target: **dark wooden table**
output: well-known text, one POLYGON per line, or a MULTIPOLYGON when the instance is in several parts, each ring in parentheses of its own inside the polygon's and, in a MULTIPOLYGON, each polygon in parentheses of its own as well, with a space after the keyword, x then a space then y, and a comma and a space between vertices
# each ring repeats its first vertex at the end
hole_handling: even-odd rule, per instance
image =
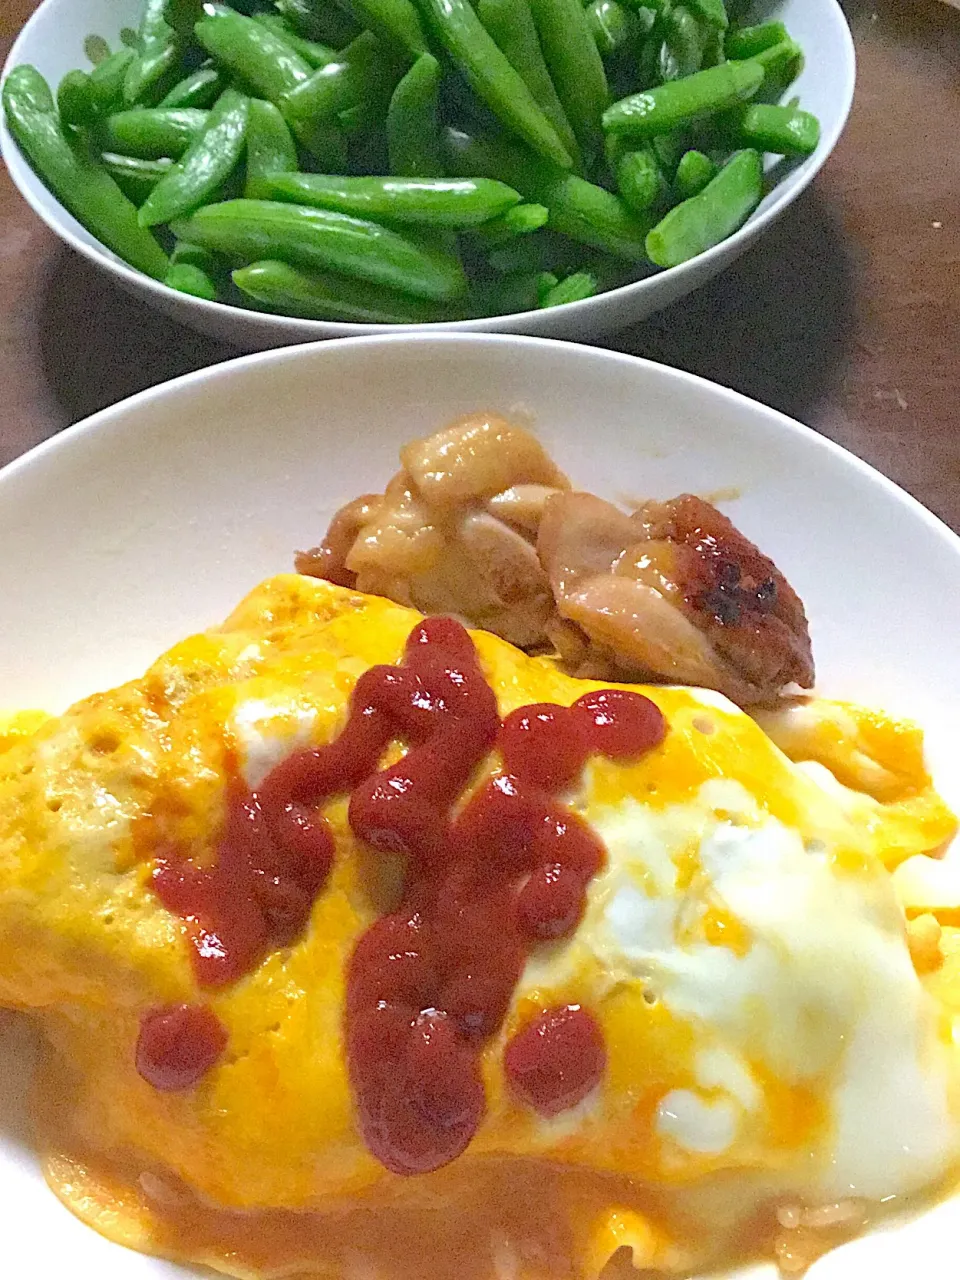
MULTIPOLYGON (((859 58, 858 95, 845 137, 815 184, 766 238, 720 279, 690 299, 619 335, 612 345, 700 373, 782 409, 845 445, 897 481, 960 531, 960 13, 935 0, 847 0, 859 58)), ((0 465, 83 416, 146 387, 236 353, 181 328, 128 297, 49 234, 18 196, 5 173, 0 173, 0 465)), ((0 0, 0 58, 37 1, 0 0)))

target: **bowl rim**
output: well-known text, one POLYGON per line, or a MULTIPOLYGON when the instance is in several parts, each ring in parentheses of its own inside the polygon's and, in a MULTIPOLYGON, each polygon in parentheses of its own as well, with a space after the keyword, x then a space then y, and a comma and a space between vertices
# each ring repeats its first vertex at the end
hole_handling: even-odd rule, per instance
MULTIPOLYGON (((318 338, 369 336, 377 332, 490 332, 498 324, 522 327, 532 317, 542 317, 542 310, 508 313, 497 316, 390 326, 310 319, 236 307, 183 294, 128 265, 103 246, 87 244, 48 207, 17 181, 9 160, 14 153, 29 166, 0 111, 0 154, 18 191, 39 218, 58 237, 87 260, 112 272, 126 287, 145 290, 162 306, 172 298, 226 324, 239 312, 241 317, 255 317, 289 344, 302 343, 305 330, 318 338)), ((839 0, 823 0, 832 13, 841 36, 844 71, 839 112, 831 130, 822 136, 816 152, 802 163, 796 184, 788 191, 776 188, 769 206, 720 243, 687 262, 606 291, 594 297, 560 305, 557 310, 570 318, 580 315, 585 319, 599 299, 630 298, 652 280, 681 280, 687 272, 709 270, 716 259, 744 248, 805 191, 833 152, 846 125, 852 107, 856 78, 856 54, 851 30, 839 0)), ((42 0, 14 41, 0 74, 0 85, 14 67, 25 61, 20 48, 29 42, 34 26, 65 0, 42 0)), ((68 213, 51 192, 54 209, 68 213)))

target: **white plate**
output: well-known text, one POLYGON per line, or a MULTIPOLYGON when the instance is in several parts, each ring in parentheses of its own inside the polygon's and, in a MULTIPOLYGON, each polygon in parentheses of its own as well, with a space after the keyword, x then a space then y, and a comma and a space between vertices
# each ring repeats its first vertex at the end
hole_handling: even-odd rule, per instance
MULTIPOLYGON (((814 154, 788 171, 741 230, 693 261, 587 300, 545 310, 443 325, 461 331, 502 331, 588 339, 637 321, 703 285, 734 261, 807 187, 833 150, 846 123, 854 92, 855 58, 852 38, 838 0, 757 0, 752 9, 765 18, 781 18, 807 54, 806 66, 791 90, 821 120, 821 140, 814 154)), ((119 285, 179 321, 249 351, 332 337, 360 335, 398 328, 304 320, 264 314, 201 300, 168 288, 125 264, 87 232, 38 180, 0 118, 0 149, 13 181, 33 209, 62 240, 112 276, 119 285)), ((23 62, 34 64, 54 86, 69 69, 86 66, 82 43, 89 33, 101 33, 115 48, 123 26, 137 27, 143 0, 44 0, 16 40, 2 74, 23 62)), ((411 326, 416 331, 440 326, 411 326)))
MULTIPOLYGON (((291 568, 293 550, 316 542, 338 502, 381 485, 395 468, 400 444, 472 409, 528 410, 547 446, 578 484, 608 496, 738 492, 722 506, 775 559, 808 605, 821 691, 911 714, 925 726, 934 773, 944 796, 960 808, 960 763, 956 747, 960 684, 955 648, 960 631, 960 540, 906 494, 840 448, 773 411, 687 374, 610 352, 529 338, 450 335, 372 338, 282 350, 201 371, 115 406, 42 446, 0 473, 0 706, 61 709, 78 696, 137 674, 167 645, 222 618, 249 588, 269 574, 291 568)), ((2 1274, 41 1280, 157 1280, 186 1274, 179 1268, 119 1250, 74 1221, 43 1186, 22 1132, 17 1095, 21 1049, 10 1045, 0 1059, 0 1202, 3 1206, 2 1274)), ((857 1242, 817 1263, 810 1280, 901 1280, 908 1267, 926 1280, 954 1273, 960 1211, 948 1205, 895 1234, 857 1242)))

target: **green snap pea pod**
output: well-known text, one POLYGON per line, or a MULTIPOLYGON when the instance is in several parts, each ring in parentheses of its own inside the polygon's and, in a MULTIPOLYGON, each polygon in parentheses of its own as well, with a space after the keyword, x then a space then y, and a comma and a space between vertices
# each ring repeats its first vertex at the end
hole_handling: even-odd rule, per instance
POLYGON ((313 270, 306 271, 277 260, 262 260, 233 272, 233 279, 239 290, 261 308, 273 312, 305 318, 346 322, 387 324, 428 323, 445 318, 443 310, 435 303, 431 303, 362 281, 313 270))
POLYGON ((526 84, 531 94, 556 131, 577 167, 580 161, 579 145, 558 95, 543 55, 529 0, 479 0, 477 11, 485 28, 526 84))
POLYGON ((534 203, 520 203, 475 229, 473 233, 474 240, 478 246, 487 250, 495 250, 513 242, 517 238, 531 234, 545 226, 550 213, 545 206, 534 203))
POLYGON ((677 195, 680 200, 685 200, 699 194, 717 174, 718 166, 704 153, 694 148, 684 153, 677 167, 674 183, 677 195))
POLYGON ((100 140, 104 149, 144 159, 158 159, 166 157, 176 160, 183 155, 195 137, 204 129, 208 116, 208 111, 192 108, 136 108, 107 116, 101 127, 100 140))
POLYGON ((217 291, 215 283, 207 273, 198 266, 184 262, 171 265, 162 282, 172 289, 212 302, 217 300, 217 291))
POLYGON ((635 13, 615 0, 591 0, 585 10, 589 27, 601 56, 608 57, 637 39, 640 27, 635 13))
POLYGON ((337 59, 337 51, 331 46, 300 36, 280 14, 263 12, 254 15, 253 20, 283 39, 314 69, 324 66, 337 59))
POLYGON ((250 102, 248 114, 246 146, 246 180, 244 196, 251 199, 266 198, 262 180, 268 175, 283 172, 294 173, 299 167, 296 147, 289 129, 279 109, 273 104, 261 99, 255 99, 250 102))
POLYGON ((212 278, 217 272, 221 262, 217 256, 201 246, 178 240, 175 244, 170 256, 171 265, 188 264, 199 268, 212 278))
POLYGON ((168 158, 147 160, 106 152, 100 157, 103 165, 127 197, 137 205, 141 205, 160 180, 170 171, 174 162, 168 158))
POLYGON ((57 91, 57 105, 61 121, 65 126, 88 127, 96 121, 97 114, 90 90, 90 76, 82 70, 71 70, 64 75, 59 84, 57 91))
POLYGON ((750 61, 761 66, 764 71, 764 81, 757 95, 757 100, 777 102, 800 73, 804 64, 803 52, 795 41, 789 39, 757 53, 750 61))
MULTIPOLYGON (((457 64, 462 68, 475 92, 492 110, 508 131, 525 140, 535 152, 551 159, 562 168, 571 168, 573 161, 556 130, 536 101, 523 79, 484 27, 468 0, 419 0, 421 10, 427 18, 437 37, 457 64)), ((578 0, 572 0, 581 16, 578 0)))
POLYGON ((746 27, 728 28, 725 37, 725 51, 728 58, 737 59, 748 59, 769 48, 789 40, 789 34, 784 24, 778 20, 746 27))
POLYGON ((697 17, 713 28, 723 31, 728 28, 729 20, 724 0, 686 0, 687 5, 697 17))
POLYGON ((675 206, 647 236, 647 249, 650 259, 660 267, 673 267, 694 257, 724 240, 742 225, 760 202, 763 192, 763 172, 760 154, 753 150, 744 150, 735 154, 701 193, 675 206))
POLYGON ((614 171, 618 191, 625 203, 635 214, 644 215, 663 202, 667 194, 667 185, 656 155, 650 146, 624 152, 618 160, 614 171))
POLYGON ((63 205, 101 242, 120 257, 146 274, 160 278, 166 273, 168 258, 150 232, 138 226, 136 207, 123 193, 112 177, 86 150, 72 147, 60 125, 54 100, 47 83, 34 67, 23 65, 13 69, 5 80, 2 91, 2 101, 11 133, 41 179, 63 205))
POLYGON ((689 77, 700 70, 706 45, 707 29, 685 5, 676 5, 665 18, 664 38, 660 59, 660 77, 663 82, 689 77))
POLYGON ((140 209, 139 220, 144 227, 165 223, 191 212, 214 194, 233 172, 243 155, 249 106, 249 98, 232 88, 225 91, 210 112, 203 130, 192 142, 182 158, 157 185, 140 209))
POLYGON ((449 169, 465 176, 481 174, 507 181, 527 199, 544 205, 549 211, 547 227, 572 239, 631 261, 646 261, 645 237, 651 223, 635 217, 618 197, 605 189, 538 159, 518 144, 482 141, 452 129, 446 129, 444 137, 449 169))
POLYGON ((326 0, 274 0, 276 9, 300 35, 308 39, 330 45, 340 50, 358 36, 361 29, 352 16, 326 0))
POLYGON ((381 225, 338 212, 276 202, 241 199, 203 207, 187 219, 175 221, 171 229, 181 238, 246 262, 272 256, 295 265, 336 271, 417 296, 449 302, 465 295, 467 284, 461 264, 453 255, 419 243, 381 225))
POLYGON ((122 107, 125 77, 135 58, 134 50, 125 48, 113 53, 96 65, 90 73, 90 94, 97 115, 102 117, 122 107))
MULTIPOLYGON (((111 52, 109 44, 99 35, 91 34, 86 37, 83 43, 84 54, 92 65, 96 66, 100 62, 109 57, 111 52)), ((127 43, 124 33, 128 36, 133 36, 130 42, 131 48, 136 46, 137 34, 128 28, 122 28, 120 38, 123 43, 127 43)))
POLYGON ((690 147, 688 131, 684 129, 677 129, 671 132, 654 137, 649 145, 655 154, 665 179, 670 182, 674 180, 679 163, 683 155, 690 147))
POLYGON ((411 0, 347 0, 347 8, 357 19, 360 25, 371 30, 388 45, 393 44, 406 52, 410 57, 415 58, 428 49, 417 10, 411 0))
POLYGON ((550 271, 565 274, 579 266, 583 253, 582 247, 563 237, 548 231, 542 231, 523 237, 519 237, 487 253, 487 261, 490 268, 501 275, 550 271))
POLYGON ((702 65, 705 68, 716 66, 726 61, 726 56, 724 44, 724 33, 718 29, 711 29, 708 33, 704 46, 702 65))
POLYGON ((811 154, 819 144, 820 128, 817 116, 791 106, 755 103, 743 109, 739 116, 737 132, 741 145, 776 154, 806 156, 811 154))
POLYGON ((503 315, 535 310, 538 305, 538 283, 540 272, 521 271, 496 279, 477 282, 473 285, 468 305, 471 317, 479 317, 503 315))
POLYGON ((440 63, 429 53, 422 53, 398 83, 391 97, 386 118, 387 147, 391 172, 399 176, 424 177, 443 174, 438 113, 438 99, 441 76, 440 63))
POLYGON ((603 116, 604 128, 613 134, 623 134, 639 138, 651 138, 733 107, 753 95, 764 81, 764 69, 756 59, 743 62, 730 61, 716 67, 701 71, 685 79, 660 85, 623 99, 609 107, 603 116))
POLYGON ((541 309, 582 300, 596 295, 598 288, 598 282, 595 276, 586 271, 580 271, 572 274, 550 288, 540 302, 541 309))
POLYGON ((520 193, 500 181, 484 178, 418 178, 300 174, 277 174, 264 177, 261 184, 267 198, 396 223, 405 223, 462 229, 478 226, 522 201, 520 193))
POLYGON ((637 58, 637 83, 641 91, 651 87, 659 82, 659 63, 662 41, 658 35, 651 34, 642 41, 637 58))
POLYGON ((226 9, 218 8, 197 23, 194 29, 197 40, 216 62, 237 76, 261 96, 279 105, 282 96, 310 78, 314 69, 281 37, 252 19, 226 9))
POLYGON ((222 75, 216 68, 208 66, 200 68, 177 83, 157 105, 161 108, 180 108, 184 107, 199 108, 210 108, 226 86, 222 75))
POLYGON ((604 66, 580 0, 531 0, 531 6, 544 57, 558 95, 585 157, 590 159, 602 146, 601 117, 610 97, 604 66))
POLYGON ((560 279, 554 272, 548 271, 542 271, 537 278, 537 303, 538 307, 543 307, 547 298, 552 290, 560 283, 560 279))
POLYGON ((305 145, 310 145, 308 140, 335 125, 340 113, 360 104, 364 96, 373 94, 386 69, 393 75, 397 67, 384 57, 383 47, 372 32, 365 31, 340 54, 337 60, 317 70, 282 95, 277 102, 290 126, 305 145))
POLYGON ((123 91, 123 100, 128 106, 157 99, 161 96, 164 79, 175 69, 182 53, 182 43, 177 33, 166 20, 166 0, 146 0, 138 30, 136 54, 126 70, 123 91))

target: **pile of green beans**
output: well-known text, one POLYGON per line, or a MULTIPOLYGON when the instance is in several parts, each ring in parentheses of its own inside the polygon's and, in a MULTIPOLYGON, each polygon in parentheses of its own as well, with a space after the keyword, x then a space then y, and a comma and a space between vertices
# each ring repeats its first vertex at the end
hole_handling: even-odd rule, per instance
POLYGON ((379 324, 438 322, 574 303, 660 268, 675 267, 723 241, 745 222, 764 196, 764 152, 793 161, 810 155, 820 142, 817 119, 783 97, 802 67, 802 53, 781 22, 746 23, 737 0, 364 0, 144 0, 140 24, 113 53, 98 37, 86 42, 92 66, 67 73, 54 93, 34 67, 15 67, 2 87, 8 126, 31 165, 60 202, 113 253, 140 271, 199 299, 305 318, 379 324))

